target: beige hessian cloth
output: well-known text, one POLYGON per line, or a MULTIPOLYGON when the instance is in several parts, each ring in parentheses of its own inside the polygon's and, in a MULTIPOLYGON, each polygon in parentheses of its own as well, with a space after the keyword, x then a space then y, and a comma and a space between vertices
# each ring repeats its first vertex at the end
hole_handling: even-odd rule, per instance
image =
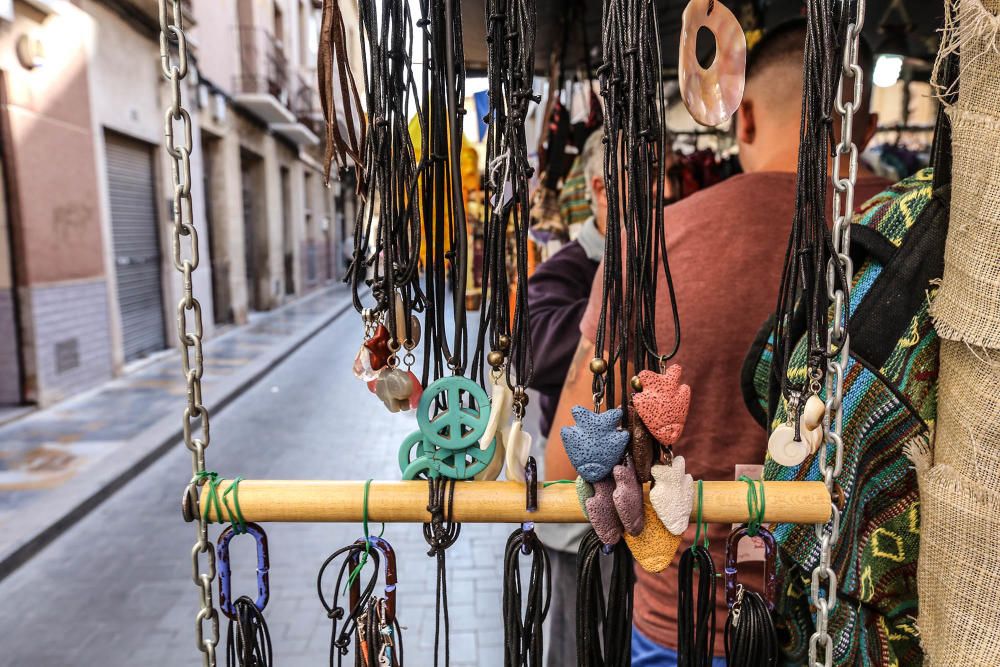
POLYGON ((940 337, 992 348, 1000 348, 1000 16, 1000 0, 946 0, 948 13, 938 63, 951 52, 959 51, 961 64, 957 81, 958 101, 947 109, 953 131, 953 159, 951 213, 945 252, 945 265, 941 288, 931 309, 940 337))
MULTIPOLYGON (((911 448, 911 457, 916 466, 921 497, 921 539, 918 574, 920 605, 918 624, 925 655, 925 667, 980 666, 995 665, 1000 651, 1000 605, 997 600, 995 580, 1000 569, 1000 549, 996 548, 995 540, 1000 531, 1000 495, 957 474, 954 468, 945 464, 931 465, 930 448, 925 444, 911 448)), ((942 444, 939 438, 936 447, 942 444)))

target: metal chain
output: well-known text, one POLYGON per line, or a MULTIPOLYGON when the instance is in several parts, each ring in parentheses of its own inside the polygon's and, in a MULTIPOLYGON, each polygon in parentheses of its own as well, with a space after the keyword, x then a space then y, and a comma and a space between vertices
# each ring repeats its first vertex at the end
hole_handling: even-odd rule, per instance
POLYGON ((809 667, 833 667, 834 643, 828 626, 830 614, 837 605, 837 577, 831 566, 831 552, 839 539, 841 512, 833 497, 835 480, 841 473, 844 453, 842 404, 844 392, 844 380, 849 361, 849 336, 845 323, 845 312, 850 312, 849 287, 852 281, 853 265, 849 255, 851 228, 858 163, 858 148, 853 139, 854 114, 863 97, 864 74, 859 64, 859 45, 865 14, 865 0, 856 0, 855 13, 847 27, 841 74, 834 106, 841 117, 841 137, 835 151, 832 168, 833 196, 833 219, 832 242, 835 254, 830 259, 827 269, 827 292, 833 311, 828 330, 826 349, 829 356, 825 381, 826 411, 823 422, 825 441, 818 463, 825 484, 831 495, 831 519, 826 523, 814 526, 820 547, 819 562, 812 572, 810 599, 816 611, 816 626, 809 643, 809 667), (845 276, 844 289, 837 285, 835 262, 840 262, 845 276), (849 78, 852 83, 852 98, 844 101, 845 82, 849 78), (846 179, 841 174, 841 163, 844 156, 849 160, 846 179), (823 650, 823 661, 818 660, 819 650, 823 650))
MULTIPOLYGON (((165 115, 165 149, 171 160, 171 173, 174 190, 172 223, 173 239, 173 264, 183 277, 183 294, 177 308, 177 332, 180 344, 182 370, 186 382, 187 404, 183 413, 183 436, 186 447, 191 451, 193 477, 184 496, 189 497, 192 490, 205 482, 205 451, 210 442, 209 414, 202 402, 203 353, 202 348, 203 327, 201 306, 193 293, 192 275, 199 265, 198 236, 192 220, 191 178, 190 159, 193 145, 191 116, 182 106, 181 83, 188 73, 188 55, 186 39, 182 24, 182 0, 158 0, 160 32, 160 58, 163 75, 170 84, 171 101, 165 115), (171 48, 175 44, 177 53, 176 63, 172 59, 171 48), (182 127, 174 128, 178 121, 182 127)), ((216 667, 216 647, 219 641, 219 618, 212 599, 212 583, 216 575, 215 552, 208 535, 208 524, 200 512, 195 512, 196 541, 192 549, 192 577, 200 592, 200 605, 195 624, 196 643, 203 656, 203 664, 207 667, 216 667), (207 636, 204 625, 206 621, 210 624, 207 636)))

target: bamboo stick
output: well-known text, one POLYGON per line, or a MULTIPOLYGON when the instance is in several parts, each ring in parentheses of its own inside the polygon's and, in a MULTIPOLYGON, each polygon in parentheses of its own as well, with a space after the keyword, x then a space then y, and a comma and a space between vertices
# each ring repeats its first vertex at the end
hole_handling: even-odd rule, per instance
MULTIPOLYGON (((361 522, 363 513, 364 481, 289 480, 242 480, 238 488, 239 505, 245 520, 257 522, 361 522)), ((552 523, 586 522, 573 484, 555 484, 538 488, 538 511, 528 514, 525 509, 526 492, 523 483, 502 481, 460 482, 455 485, 453 516, 456 521, 474 523, 515 523, 525 521, 552 523)), ((765 522, 822 523, 829 519, 831 507, 830 497, 822 482, 765 482, 766 511, 765 522)), ((431 519, 427 511, 428 489, 426 481, 373 481, 369 487, 368 517, 371 522, 425 522, 431 519)), ((736 481, 705 481, 703 485, 703 520, 713 523, 735 523, 747 521, 747 483, 736 481)), ((220 521, 210 503, 209 520, 220 521)), ((219 485, 220 493, 229 487, 231 480, 225 480, 219 485)), ((697 496, 691 520, 697 516, 697 496)))

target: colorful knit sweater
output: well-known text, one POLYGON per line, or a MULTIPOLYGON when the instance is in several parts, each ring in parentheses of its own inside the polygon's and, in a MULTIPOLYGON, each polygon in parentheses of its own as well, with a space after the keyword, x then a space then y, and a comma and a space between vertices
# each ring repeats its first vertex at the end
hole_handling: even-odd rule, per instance
MULTIPOLYGON (((911 438, 931 435, 936 413, 936 387, 939 344, 928 311, 943 264, 943 244, 947 223, 947 190, 933 192, 933 172, 927 169, 899 183, 864 204, 852 227, 855 270, 851 292, 851 358, 845 374, 843 469, 837 481, 844 498, 839 540, 832 551, 832 566, 837 575, 838 601, 829 619, 836 665, 918 666, 923 660, 915 621, 917 613, 916 565, 919 543, 919 497, 915 475, 903 449, 911 438)), ((778 623, 787 656, 791 661, 805 661, 814 624, 809 597, 811 572, 819 559, 819 543, 812 525, 778 524, 772 529, 780 545, 778 623)), ((777 397, 771 374, 773 332, 749 359, 744 371, 744 388, 754 387, 747 404, 759 418, 770 411, 772 428, 786 421, 787 404, 777 397)), ((796 467, 784 467, 767 458, 763 477, 770 480, 821 480, 817 456, 796 467)), ((805 381, 807 357, 804 341, 800 339, 789 362, 789 377, 794 381, 805 381)))

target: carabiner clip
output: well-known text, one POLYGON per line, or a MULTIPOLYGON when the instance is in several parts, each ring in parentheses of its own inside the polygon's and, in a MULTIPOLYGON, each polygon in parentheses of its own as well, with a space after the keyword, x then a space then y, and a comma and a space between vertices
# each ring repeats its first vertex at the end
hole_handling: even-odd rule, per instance
MULTIPOLYGON (((726 546, 724 576, 727 604, 731 610, 738 598, 737 592, 738 546, 743 537, 751 537, 747 532, 747 525, 744 524, 732 531, 727 539, 726 546)), ((765 563, 763 596, 769 610, 773 611, 776 589, 776 577, 775 566, 776 544, 775 538, 765 527, 761 526, 756 536, 763 540, 765 548, 765 563)))
MULTIPOLYGON (((231 571, 229 551, 229 546, 233 537, 238 534, 231 526, 224 528, 218 539, 217 550, 219 589, 219 608, 229 619, 235 619, 235 614, 233 605, 234 599, 231 594, 231 571)), ((269 558, 267 538, 263 528, 257 524, 248 521, 245 525, 246 533, 254 537, 257 548, 257 575, 258 595, 254 604, 259 611, 263 611, 269 601, 269 558)))
MULTIPOLYGON (((385 582, 386 618, 390 621, 394 621, 396 608, 395 604, 397 580, 397 571, 394 550, 386 540, 377 536, 368 536, 368 545, 380 552, 385 562, 385 582)), ((355 544, 363 546, 366 538, 359 538, 355 544)), ((358 554, 353 558, 359 558, 358 554)))

